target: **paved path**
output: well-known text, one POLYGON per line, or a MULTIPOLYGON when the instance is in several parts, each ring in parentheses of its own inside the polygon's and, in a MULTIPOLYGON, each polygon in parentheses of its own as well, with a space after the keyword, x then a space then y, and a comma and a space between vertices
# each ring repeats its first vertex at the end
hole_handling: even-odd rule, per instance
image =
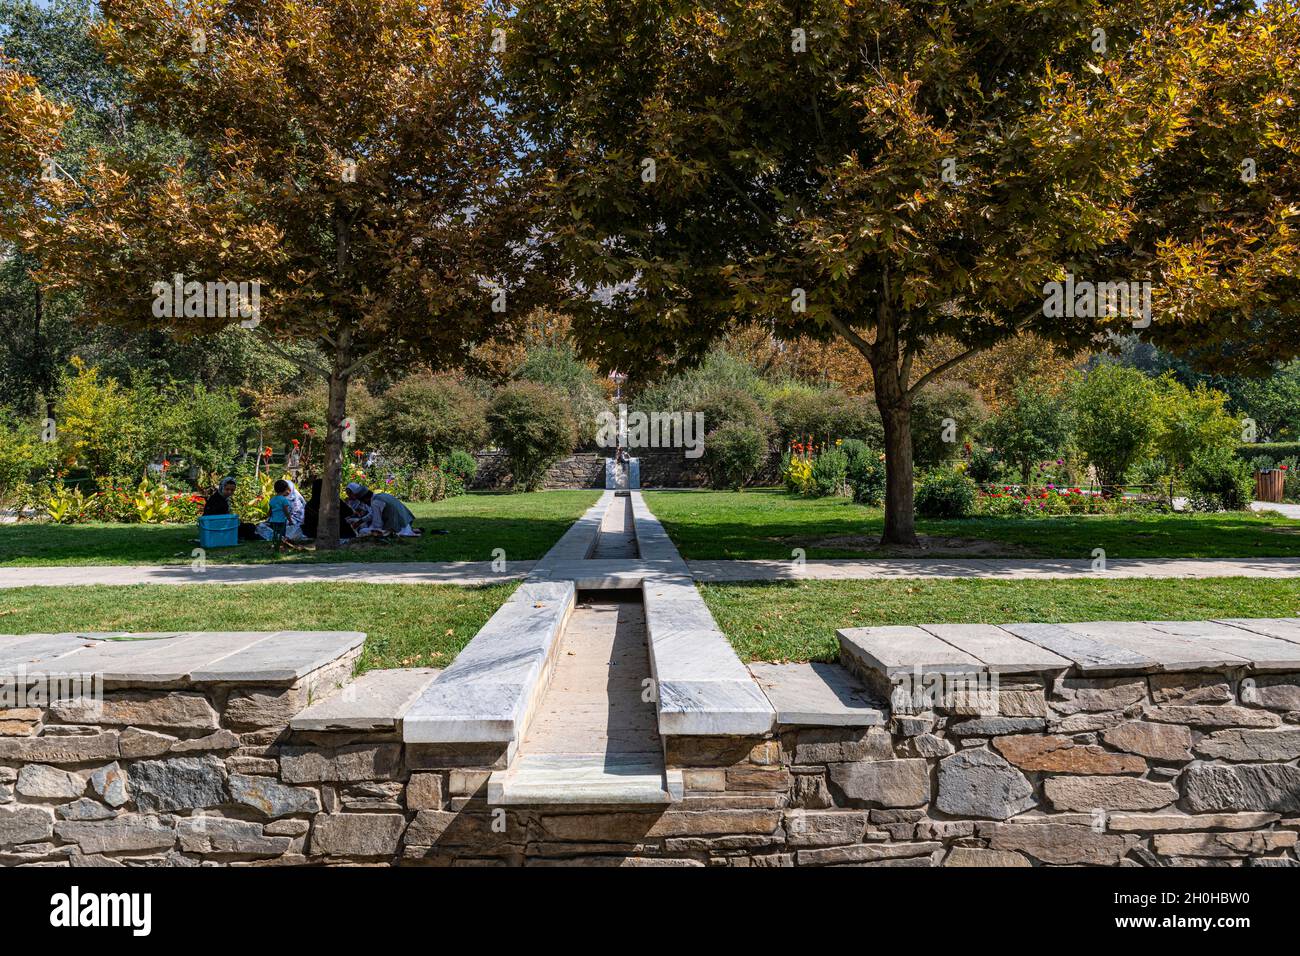
POLYGON ((1255 511, 1274 511, 1289 519, 1300 520, 1300 504, 1273 503, 1258 501, 1253 501, 1250 508, 1255 511))
POLYGON ((872 560, 847 559, 808 561, 801 567, 788 560, 719 560, 686 562, 696 580, 704 582, 937 578, 1046 579, 1071 578, 1190 578, 1241 577, 1279 578, 1300 577, 1300 558, 1176 559, 1110 559, 1105 571, 1093 571, 1091 559, 946 559, 872 560))
POLYGON ((0 589, 34 586, 169 584, 253 584, 327 582, 346 582, 380 584, 444 584, 473 586, 523 578, 532 568, 535 561, 506 562, 504 570, 494 572, 491 562, 421 562, 243 565, 208 564, 204 570, 194 570, 188 565, 145 565, 26 567, 0 568, 0 589))

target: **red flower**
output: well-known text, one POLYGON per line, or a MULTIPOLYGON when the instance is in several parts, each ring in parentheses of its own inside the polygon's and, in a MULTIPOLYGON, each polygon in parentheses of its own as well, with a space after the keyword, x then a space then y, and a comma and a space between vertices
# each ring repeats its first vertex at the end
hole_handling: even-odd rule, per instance
POLYGON ((162 463, 162 469, 165 470, 171 465, 170 460, 164 459, 162 463))
POLYGON ((263 452, 263 456, 269 459, 272 455, 272 448, 269 446, 265 447, 263 452))
POLYGON ((292 439, 292 445, 296 447, 300 444, 298 439, 292 439))

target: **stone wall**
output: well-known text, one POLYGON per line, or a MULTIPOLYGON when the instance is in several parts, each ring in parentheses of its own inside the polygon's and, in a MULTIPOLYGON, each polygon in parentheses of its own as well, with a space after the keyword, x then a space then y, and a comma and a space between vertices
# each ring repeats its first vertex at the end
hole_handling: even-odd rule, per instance
POLYGON ((505 751, 493 746, 403 745, 396 732, 290 732, 286 726, 310 690, 198 686, 168 690, 110 689, 100 714, 69 704, 0 711, 0 862, 9 865, 387 864, 816 865, 1295 865, 1300 826, 1300 673, 1241 678, 1228 672, 1001 681, 995 717, 944 710, 894 715, 882 728, 784 727, 762 738, 667 738, 667 764, 683 771, 685 798, 668 809, 492 807, 486 801, 488 775, 505 764, 505 751))
MULTIPOLYGON (((641 485, 645 488, 669 488, 702 487, 707 483, 698 459, 687 459, 681 449, 639 450, 641 485)), ((548 468, 542 487, 549 489, 605 488, 604 452, 583 452, 566 457, 548 468)), ((503 453, 491 451, 475 454, 478 466, 472 486, 475 490, 498 490, 508 486, 510 477, 508 463, 503 453)), ((769 480, 773 475, 764 475, 769 480)))

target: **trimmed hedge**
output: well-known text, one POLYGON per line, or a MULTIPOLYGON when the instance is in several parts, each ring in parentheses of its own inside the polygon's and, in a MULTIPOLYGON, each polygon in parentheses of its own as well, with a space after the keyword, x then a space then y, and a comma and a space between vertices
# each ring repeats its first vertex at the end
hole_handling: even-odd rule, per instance
POLYGON ((1236 450, 1237 456, 1248 463, 1252 462, 1257 456, 1268 456, 1274 460, 1275 464, 1289 457, 1295 457, 1300 458, 1300 442, 1274 442, 1272 443, 1253 443, 1239 445, 1236 450))

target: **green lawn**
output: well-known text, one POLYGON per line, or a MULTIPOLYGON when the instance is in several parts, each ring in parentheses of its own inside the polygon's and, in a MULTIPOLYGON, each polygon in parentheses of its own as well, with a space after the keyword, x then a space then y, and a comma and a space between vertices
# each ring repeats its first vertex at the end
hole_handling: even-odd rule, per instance
MULTIPOLYGON (((277 557, 266 542, 245 543, 233 548, 208 549, 207 561, 220 563, 491 560, 495 548, 503 548, 507 560, 537 560, 601 494, 595 490, 564 490, 519 494, 476 493, 433 503, 415 503, 410 506, 425 533, 423 538, 368 542, 317 555, 314 551, 293 551, 277 557)), ((198 540, 195 525, 141 525, 94 523, 74 525, 23 523, 0 526, 0 566, 27 565, 165 564, 189 562, 198 540)))
MULTIPOLYGON (((1300 556, 1300 521, 1251 513, 1200 514, 1181 513, 1165 515, 1121 516, 1066 516, 1034 519, 990 518, 938 521, 918 520, 918 533, 947 540, 933 542, 928 552, 936 556, 1090 557, 1094 548, 1103 548, 1109 558, 1162 557, 1269 557, 1300 556)), ((753 489, 742 492, 682 491, 646 492, 645 500, 687 559, 790 559, 793 547, 804 548, 808 558, 841 558, 891 555, 874 547, 883 526, 882 509, 859 506, 844 498, 806 499, 793 497, 778 489, 753 489)), ((897 556, 916 557, 915 551, 897 556)))
POLYGON ((311 583, 287 585, 172 585, 42 587, 0 590, 0 634, 75 631, 264 630, 358 630, 368 635, 358 670, 401 667, 446 666, 518 586, 514 582, 473 588, 444 585, 390 585, 311 583))
POLYGON ((706 603, 742 659, 765 661, 836 660, 839 651, 835 631, 843 627, 941 623, 1005 623, 1029 621, 1050 623, 1096 620, 1195 620, 1222 617, 1280 617, 1300 615, 1300 579, 1217 578, 1192 580, 1052 581, 933 580, 929 581, 825 581, 699 585, 706 603))

